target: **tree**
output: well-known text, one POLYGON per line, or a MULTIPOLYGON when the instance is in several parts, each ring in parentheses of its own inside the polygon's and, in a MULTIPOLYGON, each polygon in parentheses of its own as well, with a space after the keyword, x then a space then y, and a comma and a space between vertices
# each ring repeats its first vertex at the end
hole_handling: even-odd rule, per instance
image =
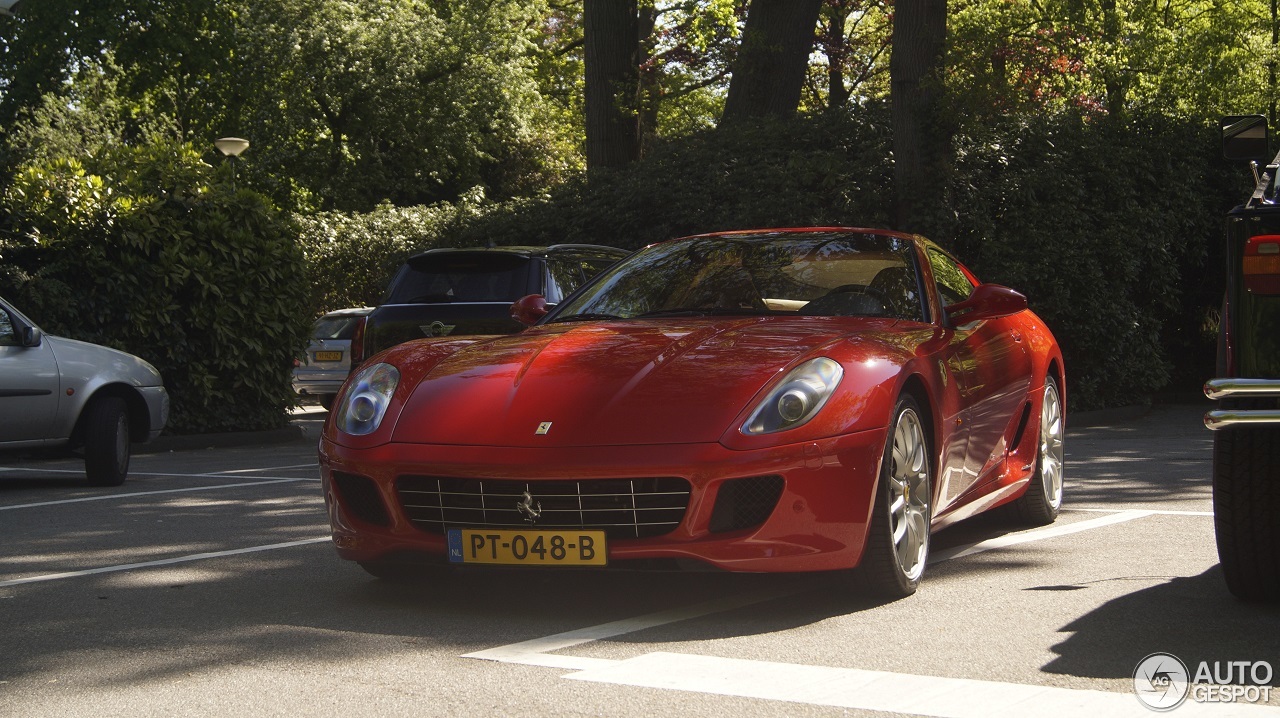
MULTIPOLYGON (((897 226, 901 231, 924 232, 929 224, 925 216, 927 207, 940 205, 939 184, 949 143, 948 134, 939 120, 944 88, 942 75, 946 35, 947 0, 898 0, 893 23, 893 42, 890 69, 892 88, 893 137, 897 226)), ((938 240, 946 241, 938 232, 931 232, 938 240)))
POLYGON ((637 108, 639 32, 638 6, 636 0, 584 0, 585 66, 586 159, 588 170, 621 167, 639 158, 641 131, 637 108))
POLYGON ((728 122, 769 116, 784 118, 792 116, 797 110, 814 41, 821 0, 752 0, 748 13, 740 49, 734 65, 722 122, 728 122))
POLYGON ((888 58, 892 35, 890 28, 892 13, 891 0, 824 0, 821 7, 815 49, 823 58, 824 62, 811 62, 806 84, 804 106, 811 110, 824 109, 831 112, 841 111, 853 99, 868 99, 888 96, 888 58))

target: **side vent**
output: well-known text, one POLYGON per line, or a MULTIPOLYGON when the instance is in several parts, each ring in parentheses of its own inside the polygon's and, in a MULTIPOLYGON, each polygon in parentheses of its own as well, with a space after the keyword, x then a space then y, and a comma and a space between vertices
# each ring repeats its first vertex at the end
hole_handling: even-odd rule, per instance
POLYGON ((391 524, 390 517, 377 487, 371 479, 362 476, 335 471, 331 475, 337 491, 339 503, 349 515, 365 523, 377 526, 387 526, 391 524))
POLYGON ((765 476, 724 481, 719 487, 709 527, 712 534, 749 529, 760 525, 771 515, 781 495, 785 482, 781 476, 765 476))

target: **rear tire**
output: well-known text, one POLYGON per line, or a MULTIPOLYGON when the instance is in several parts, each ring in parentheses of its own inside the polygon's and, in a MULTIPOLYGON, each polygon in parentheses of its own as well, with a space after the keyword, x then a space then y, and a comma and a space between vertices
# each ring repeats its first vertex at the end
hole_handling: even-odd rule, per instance
POLYGON ((911 595, 916 591, 926 565, 931 532, 932 476, 932 451, 918 404, 909 394, 898 399, 889 429, 874 503, 872 517, 861 562, 854 572, 855 581, 865 591, 880 598, 894 600, 911 595))
POLYGON ((1026 524, 1038 526, 1052 524, 1060 514, 1064 488, 1064 413, 1056 381, 1052 376, 1046 376, 1040 415, 1039 443, 1035 471, 1025 492, 1012 505, 1019 521, 1026 524))
POLYGON ((1215 534, 1220 562, 1228 588, 1239 599, 1251 602, 1280 602, 1280 429, 1272 427, 1238 427, 1214 432, 1213 501, 1215 534))
POLYGON ((85 442, 84 446, 86 475, 91 486, 119 486, 126 480, 130 461, 130 428, 125 400, 115 397, 102 397, 92 401, 85 411, 85 442))

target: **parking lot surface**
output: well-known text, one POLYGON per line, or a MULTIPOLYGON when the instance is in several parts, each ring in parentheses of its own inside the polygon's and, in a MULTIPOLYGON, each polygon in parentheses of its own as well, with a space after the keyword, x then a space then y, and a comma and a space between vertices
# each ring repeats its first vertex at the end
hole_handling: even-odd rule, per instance
MULTIPOLYGON (((1242 662, 1280 667, 1280 607, 1241 604, 1227 592, 1217 566, 1210 502, 1211 434, 1200 424, 1201 406, 1157 407, 1138 420, 1069 431, 1066 510, 1051 528, 1025 529, 997 516, 980 517, 936 534, 929 570, 917 595, 884 605, 861 598, 833 576, 514 570, 459 571, 417 584, 380 581, 336 557, 331 546, 315 460, 319 411, 298 416, 306 438, 287 444, 150 453, 135 456, 130 479, 118 489, 89 489, 77 461, 0 462, 0 716, 182 716, 799 715, 1152 715, 1134 693, 1135 668, 1150 653, 1171 653, 1189 667, 1242 662)), ((1230 703, 1188 700, 1170 715, 1280 715, 1280 689, 1267 699, 1230 703)))

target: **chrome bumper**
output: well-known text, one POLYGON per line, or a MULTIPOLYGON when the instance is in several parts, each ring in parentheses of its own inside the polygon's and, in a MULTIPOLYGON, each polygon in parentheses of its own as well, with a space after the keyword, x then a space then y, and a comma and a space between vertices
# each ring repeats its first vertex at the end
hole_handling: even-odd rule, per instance
MULTIPOLYGON (((1204 386, 1204 391, 1207 397, 1214 400, 1232 398, 1280 398, 1280 380, 1266 379, 1224 378, 1210 380, 1204 386)), ((1234 426, 1253 425, 1280 425, 1280 409, 1227 409, 1210 411, 1204 417, 1205 426, 1213 431, 1234 426)))

